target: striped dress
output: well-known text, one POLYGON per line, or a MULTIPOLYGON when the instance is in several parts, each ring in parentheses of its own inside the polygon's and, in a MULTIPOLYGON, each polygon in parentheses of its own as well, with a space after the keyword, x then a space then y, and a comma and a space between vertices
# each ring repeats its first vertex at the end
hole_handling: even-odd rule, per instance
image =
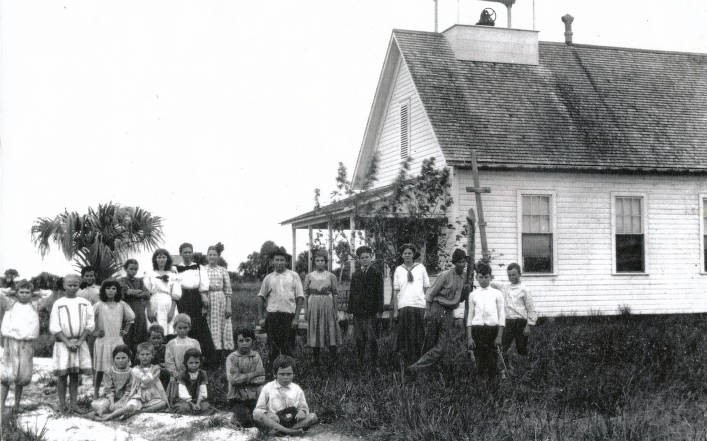
POLYGON ((206 267, 209 278, 209 289, 208 293, 209 301, 209 310, 207 316, 207 320, 216 351, 217 350, 234 350, 234 344, 231 318, 225 318, 227 307, 230 303, 232 292, 228 271, 224 267, 210 265, 206 267))
POLYGON ((337 279, 333 273, 326 271, 313 271, 306 276, 304 283, 304 292, 308 295, 306 318, 308 323, 307 344, 311 347, 321 348, 342 345, 342 336, 338 321, 336 309, 334 304, 337 293, 337 279))

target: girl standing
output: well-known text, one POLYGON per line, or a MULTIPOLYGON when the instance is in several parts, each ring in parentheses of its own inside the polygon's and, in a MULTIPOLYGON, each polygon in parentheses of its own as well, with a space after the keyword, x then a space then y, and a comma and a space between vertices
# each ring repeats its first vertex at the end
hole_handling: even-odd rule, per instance
POLYGON ((216 247, 212 246, 208 248, 207 255, 208 262, 207 271, 209 279, 208 304, 208 312, 207 319, 218 358, 222 363, 225 359, 224 351, 232 351, 234 347, 233 335, 231 319, 231 297, 232 293, 229 274, 226 268, 217 265, 219 257, 216 247))
POLYGON ((173 322, 176 315, 176 303, 181 297, 181 286, 176 273, 172 271, 172 260, 168 251, 164 249, 158 249, 153 254, 152 258, 153 268, 153 272, 144 278, 144 285, 151 294, 150 303, 148 309, 148 325, 157 324, 161 325, 167 335, 174 334, 173 322))
POLYGON ((134 354, 138 344, 147 340, 148 336, 148 329, 146 309, 148 301, 150 297, 150 292, 146 289, 142 279, 135 277, 139 268, 138 262, 134 259, 127 259, 124 265, 124 269, 127 275, 118 280, 121 285, 126 303, 129 305, 135 316, 133 324, 130 328, 125 338, 126 343, 134 354))
POLYGON ((120 345, 124 345, 123 337, 127 335, 135 317, 131 308, 122 299, 121 286, 115 279, 108 279, 102 283, 99 292, 99 301, 94 306, 95 328, 94 333, 96 337, 94 346, 93 363, 95 372, 94 391, 94 396, 98 397, 99 389, 103 379, 104 372, 110 370, 113 360, 113 350, 120 345))
POLYGON ((338 294, 336 276, 327 270, 328 256, 320 252, 314 256, 315 271, 308 274, 305 278, 303 289, 308 298, 307 303, 306 319, 308 323, 307 344, 313 348, 314 363, 318 366, 321 348, 328 347, 333 359, 336 360, 337 348, 342 342, 342 337, 337 318, 336 298, 338 294))
POLYGON ((420 358, 424 342, 424 316, 426 308, 425 290, 429 287, 429 279, 425 267, 421 264, 413 261, 419 257, 416 247, 411 244, 403 244, 400 250, 403 263, 397 267, 394 273, 394 288, 392 298, 393 311, 394 319, 398 319, 396 350, 401 356, 406 365, 410 364, 420 358))

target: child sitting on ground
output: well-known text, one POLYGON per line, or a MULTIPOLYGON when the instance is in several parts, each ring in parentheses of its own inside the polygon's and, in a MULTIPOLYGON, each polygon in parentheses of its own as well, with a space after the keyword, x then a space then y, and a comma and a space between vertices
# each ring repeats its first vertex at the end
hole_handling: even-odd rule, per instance
POLYGON ((123 419, 139 411, 148 412, 155 412, 164 409, 167 405, 167 397, 164 389, 159 380, 160 367, 152 364, 154 348, 150 342, 144 342, 139 344, 137 348, 138 352, 139 365, 131 368, 131 389, 124 407, 117 408, 112 412, 99 418, 104 421, 119 417, 123 419))
POLYGON ((310 413, 304 393, 300 387, 292 382, 294 374, 293 370, 294 358, 284 355, 280 355, 273 361, 273 371, 276 379, 266 384, 261 391, 253 413, 253 419, 264 430, 274 434, 301 435, 304 430, 318 423, 318 417, 314 412, 310 413))
POLYGON ((16 301, 13 305, 11 295, 0 304, 0 325, 1 345, 4 349, 0 373, 0 419, 5 411, 5 404, 9 391, 10 385, 15 384, 15 402, 13 410, 18 411, 20 407, 20 403, 24 386, 28 385, 31 381, 33 365, 33 356, 34 352, 33 345, 39 334, 39 319, 38 314, 31 302, 33 287, 31 283, 26 281, 20 281, 16 286, 16 301))
POLYGON ((184 365, 184 354, 188 349, 193 348, 201 352, 200 344, 197 340, 187 336, 191 326, 191 319, 187 314, 181 313, 174 318, 174 326, 177 336, 168 342, 165 348, 165 367, 170 375, 170 382, 167 391, 168 399, 170 407, 175 402, 178 396, 178 380, 181 373, 185 370, 184 365))
POLYGON ((534 302, 530 291, 521 281, 521 269, 518 263, 515 262, 508 265, 507 270, 508 278, 510 283, 500 283, 492 282, 491 286, 503 292, 504 296, 506 316, 505 327, 502 342, 502 346, 504 357, 508 360, 506 356, 513 342, 515 341, 517 353, 522 356, 528 356, 528 345, 531 326, 535 326, 537 319, 537 314, 535 310, 534 302))
POLYGON ((77 296, 80 281, 78 276, 74 274, 68 274, 64 279, 65 296, 58 299, 54 302, 50 316, 49 331, 54 335, 56 340, 53 349, 54 375, 58 377, 57 388, 60 412, 65 413, 82 413, 77 404, 77 397, 79 378, 79 374, 92 375, 91 355, 86 340, 87 336, 95 329, 93 307, 89 301, 77 296), (70 407, 66 408, 66 397, 67 375, 69 380, 70 407))
POLYGON ((105 413, 109 411, 114 411, 125 406, 127 402, 132 385, 131 376, 130 360, 132 355, 128 345, 118 345, 112 350, 113 365, 105 373, 103 379, 104 391, 104 397, 92 401, 91 406, 97 417, 101 417, 105 413))
POLYGON ((232 422, 243 427, 250 427, 254 424, 252 416, 261 387, 265 380, 265 372, 262 360, 258 352, 252 350, 252 345, 255 339, 254 331, 246 327, 239 327, 236 331, 236 339, 237 349, 227 357, 225 369, 228 382, 228 391, 227 398, 233 412, 232 422))
POLYGON ((479 288, 471 292, 469 299, 469 309, 467 323, 467 338, 470 349, 474 350, 479 376, 487 376, 491 380, 495 380, 498 374, 497 363, 497 347, 501 346, 505 322, 505 308, 503 294, 499 291, 489 286, 492 275, 492 269, 488 263, 480 261, 476 265, 476 277, 479 284, 479 288))
POLYGON ((164 330, 162 326, 157 324, 153 324, 148 328, 149 342, 153 344, 154 350, 153 364, 160 366, 161 370, 160 375, 160 380, 166 391, 169 383, 170 377, 169 371, 165 368, 165 355, 164 334, 164 330))
POLYGON ((174 410, 176 413, 197 415, 211 412, 210 406, 207 400, 208 396, 207 388, 208 380, 206 372, 200 368, 202 355, 200 351, 194 348, 190 348, 184 354, 184 369, 179 378, 178 400, 174 406, 174 410))

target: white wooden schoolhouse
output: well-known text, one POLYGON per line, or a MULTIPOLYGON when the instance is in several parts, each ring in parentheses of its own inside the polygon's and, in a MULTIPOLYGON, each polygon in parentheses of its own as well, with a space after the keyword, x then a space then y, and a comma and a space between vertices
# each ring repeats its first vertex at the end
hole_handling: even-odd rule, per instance
MULTIPOLYGON (((370 194, 383 191, 396 178, 401 162, 409 156, 413 175, 425 158, 435 157, 437 166, 450 168, 453 176, 451 218, 464 219, 467 209, 476 207, 474 194, 465 190, 473 185, 470 161, 472 148, 477 152, 480 184, 492 191, 481 195, 496 279, 507 280, 504 267, 515 261, 522 266, 524 283, 532 287, 540 315, 551 316, 563 314, 614 314, 626 306, 633 313, 707 312, 707 55, 699 54, 574 44, 568 31, 566 43, 540 42, 536 31, 484 26, 456 25, 440 33, 396 30, 392 34, 353 175, 353 188, 360 188, 373 156, 378 155, 378 180, 370 194)), ((330 228, 332 222, 349 220, 348 228, 354 229, 353 205, 343 201, 284 221, 294 229, 330 228)))

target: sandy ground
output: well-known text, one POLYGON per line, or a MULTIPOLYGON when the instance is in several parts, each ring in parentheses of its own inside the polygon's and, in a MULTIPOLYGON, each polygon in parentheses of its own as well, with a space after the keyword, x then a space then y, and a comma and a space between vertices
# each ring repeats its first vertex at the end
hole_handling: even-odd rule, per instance
MULTIPOLYGON (((18 418, 19 425, 37 433, 45 431, 45 440, 50 441, 82 441, 86 440, 137 441, 199 440, 210 441, 222 440, 245 441, 257 438, 257 429, 236 429, 227 424, 231 414, 223 412, 210 416, 201 417, 183 416, 164 413, 139 414, 125 421, 107 422, 99 422, 77 416, 67 417, 56 414, 57 400, 55 388, 45 386, 47 378, 51 376, 51 358, 35 358, 32 384, 26 388, 23 394, 22 406, 28 409, 21 412, 18 418)), ((359 439, 334 433, 323 427, 318 427, 305 436, 292 439, 319 441, 347 441, 359 439)), ((92 395, 92 382, 90 376, 83 376, 83 383, 79 389, 79 400, 92 395)), ((11 391, 7 403, 11 405, 14 399, 11 391)), ((278 437, 281 441, 289 437, 278 437)))

